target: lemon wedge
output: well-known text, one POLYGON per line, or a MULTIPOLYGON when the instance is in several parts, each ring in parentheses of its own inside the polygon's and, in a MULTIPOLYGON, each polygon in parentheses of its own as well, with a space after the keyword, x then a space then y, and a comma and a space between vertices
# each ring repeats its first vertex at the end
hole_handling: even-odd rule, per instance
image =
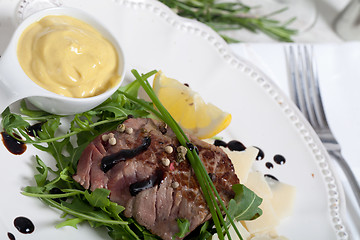
POLYGON ((210 103, 206 103, 199 94, 187 86, 174 79, 166 77, 160 70, 154 77, 153 86, 154 91, 160 101, 178 123, 183 129, 201 139, 209 138, 214 136, 226 128, 231 123, 231 114, 227 113, 210 103))

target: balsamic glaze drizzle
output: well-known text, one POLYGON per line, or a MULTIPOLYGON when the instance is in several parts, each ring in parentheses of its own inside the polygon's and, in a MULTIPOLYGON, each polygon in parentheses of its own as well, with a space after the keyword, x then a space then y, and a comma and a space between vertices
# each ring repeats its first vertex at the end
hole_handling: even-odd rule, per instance
MULTIPOLYGON (((1 132, 3 144, 4 144, 8 151, 12 153, 12 154, 19 155, 23 154, 26 150, 27 149, 26 145, 22 142, 14 138, 10 135, 5 132, 1 132)), ((21 137, 17 135, 16 135, 15 136, 19 138, 21 137)))
POLYGON ((146 150, 150 146, 151 142, 151 138, 149 137, 144 137, 143 142, 139 147, 132 149, 124 149, 120 151, 117 153, 107 156, 103 157, 102 161, 101 162, 101 170, 105 172, 105 173, 108 171, 118 163, 121 161, 132 158, 146 150))
POLYGON ((161 181, 162 181, 164 176, 164 172, 163 171, 158 169, 156 172, 147 179, 137 182, 134 183, 129 186, 130 195, 135 196, 142 191, 153 187, 156 185, 159 185, 161 181))
POLYGON ((35 229, 35 227, 31 220, 25 217, 17 217, 16 219, 15 217, 14 224, 15 228, 20 232, 24 234, 28 234, 32 233, 35 229))

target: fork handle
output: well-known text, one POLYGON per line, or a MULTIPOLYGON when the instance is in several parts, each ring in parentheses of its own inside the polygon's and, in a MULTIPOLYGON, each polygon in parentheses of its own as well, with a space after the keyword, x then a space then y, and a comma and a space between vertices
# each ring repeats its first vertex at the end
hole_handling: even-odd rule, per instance
POLYGON ((360 208, 360 187, 358 182, 350 167, 345 159, 344 159, 339 151, 329 151, 329 154, 336 159, 338 164, 339 164, 347 179, 350 185, 354 195, 357 203, 360 208))

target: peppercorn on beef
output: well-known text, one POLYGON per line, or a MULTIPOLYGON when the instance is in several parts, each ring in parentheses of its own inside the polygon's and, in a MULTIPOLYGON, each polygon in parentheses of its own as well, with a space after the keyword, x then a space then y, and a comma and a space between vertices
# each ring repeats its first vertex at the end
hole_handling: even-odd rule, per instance
MULTIPOLYGON (((190 221, 190 231, 212 218, 193 171, 188 160, 183 158, 178 140, 170 128, 166 127, 163 122, 151 119, 139 119, 129 118, 118 130, 98 136, 83 152, 78 164, 77 173, 72 177, 86 189, 106 188, 111 190, 110 199, 126 208, 124 214, 128 217, 134 217, 136 221, 147 228, 148 230, 166 240, 170 240, 179 231, 176 219, 186 219, 190 221)), ((234 195, 231 186, 239 182, 231 162, 227 155, 219 148, 190 136, 191 143, 198 148, 200 157, 220 195, 226 204, 234 195)))

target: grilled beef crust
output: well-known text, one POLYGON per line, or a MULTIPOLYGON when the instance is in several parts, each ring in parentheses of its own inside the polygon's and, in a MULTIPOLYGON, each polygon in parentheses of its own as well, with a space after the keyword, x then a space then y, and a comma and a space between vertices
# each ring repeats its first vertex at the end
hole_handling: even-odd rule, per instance
MULTIPOLYGON (((125 127, 134 129, 131 134, 112 131, 116 140, 116 144, 112 145, 107 141, 103 141, 101 135, 91 142, 83 152, 78 163, 77 173, 72 177, 86 189, 106 188, 111 190, 110 199, 126 208, 124 214, 128 217, 134 217, 137 222, 145 227, 150 231, 165 240, 171 240, 173 235, 179 231, 176 219, 186 219, 190 221, 190 232, 212 217, 210 213, 194 173, 187 159, 179 163, 176 149, 180 145, 175 135, 170 128, 165 129, 163 122, 151 119, 137 119, 131 118, 124 122, 125 127), (151 145, 144 151, 132 158, 121 161, 105 173, 101 168, 101 162, 104 156, 115 154, 124 149, 133 149, 139 146, 145 137, 151 137, 151 145), (155 175, 158 179, 155 184, 149 188, 141 191, 133 197, 130 192, 130 185, 149 179, 155 175), (174 151, 170 153, 165 151, 165 146, 172 146, 174 151), (171 165, 164 164, 163 158, 168 158, 171 165)), ((212 180, 225 204, 234 196, 231 186, 239 182, 230 159, 220 148, 190 136, 191 143, 198 148, 200 158, 204 164, 212 180)))

